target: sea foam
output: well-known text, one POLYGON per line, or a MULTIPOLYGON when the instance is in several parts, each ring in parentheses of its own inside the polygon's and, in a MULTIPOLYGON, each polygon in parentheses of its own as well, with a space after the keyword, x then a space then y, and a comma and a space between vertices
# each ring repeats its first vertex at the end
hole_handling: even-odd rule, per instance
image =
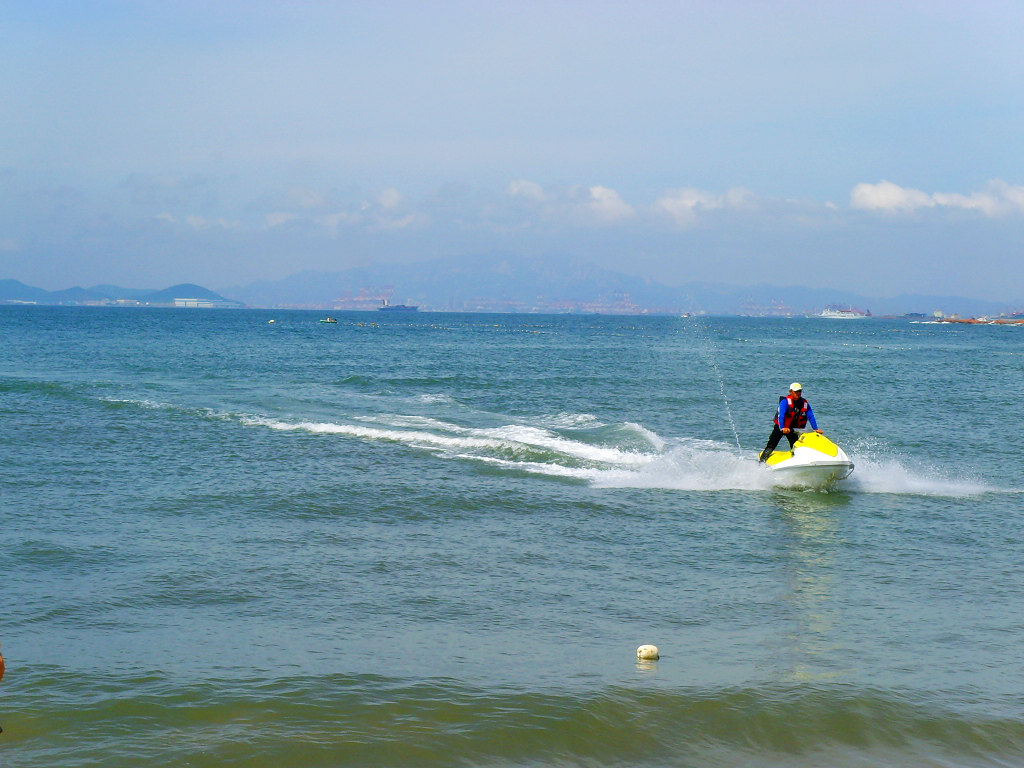
POLYGON ((897 458, 874 459, 870 457, 852 456, 856 468, 854 474, 843 483, 851 492, 952 497, 969 497, 995 492, 1007 492, 971 478, 950 476, 933 467, 913 467, 897 458))
MULTIPOLYGON (((168 403, 145 400, 103 398, 108 402, 148 409, 174 409, 208 418, 235 420, 246 426, 405 444, 413 449, 428 451, 444 459, 476 462, 526 474, 578 480, 602 488, 638 488, 695 491, 763 491, 772 489, 771 478, 751 456, 742 456, 725 443, 686 437, 665 438, 638 423, 602 424, 588 414, 559 414, 556 418, 538 419, 540 424, 508 423, 493 427, 469 427, 429 416, 406 414, 378 414, 353 417, 352 422, 293 419, 263 415, 241 415, 200 408, 182 408, 168 403)), ((997 488, 971 477, 958 476, 915 460, 888 455, 876 458, 873 445, 850 453, 857 469, 835 490, 850 493, 970 497, 991 493, 1014 493, 1018 491, 997 488)))

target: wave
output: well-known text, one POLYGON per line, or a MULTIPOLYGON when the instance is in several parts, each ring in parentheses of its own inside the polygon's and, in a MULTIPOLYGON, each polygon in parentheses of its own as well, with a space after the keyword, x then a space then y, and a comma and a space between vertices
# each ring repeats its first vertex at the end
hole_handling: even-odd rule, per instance
MULTIPOLYGON (((561 415, 554 423, 589 424, 586 428, 561 428, 515 423, 494 427, 466 427, 431 417, 392 414, 360 417, 368 425, 331 422, 293 421, 267 417, 241 417, 242 423, 281 430, 346 435, 362 439, 398 442, 447 457, 476 462, 509 471, 574 480, 605 488, 638 488, 695 491, 766 491, 772 488, 771 480, 751 456, 740 455, 726 443, 690 438, 665 438, 637 423, 601 424, 589 417, 577 420, 561 415)), ((1009 492, 978 480, 946 475, 941 470, 889 457, 880 459, 868 455, 852 454, 857 470, 837 487, 841 492, 856 493, 966 497, 1009 492)))
POLYGON ((5 719, 5 757, 15 765, 137 765, 150 761, 201 766, 240 764, 250 766, 417 765, 538 766, 542 765, 649 766, 779 766, 952 765, 974 767, 1021 764, 1024 759, 1024 724, 1020 712, 993 701, 975 711, 948 706, 949 695, 848 687, 789 687, 756 685, 721 688, 656 688, 637 682, 576 692, 478 686, 451 679, 397 680, 374 675, 256 676, 198 681, 176 680, 159 673, 75 675, 59 668, 38 669, 9 689, 10 713, 5 719))
MULTIPOLYGON (((572 480, 603 488, 637 488, 694 491, 771 491, 771 477, 758 466, 753 456, 742 455, 727 443, 687 437, 666 438, 636 422, 605 424, 592 415, 565 413, 539 417, 532 423, 506 421, 496 426, 468 426, 428 415, 392 413, 352 415, 348 420, 329 421, 227 412, 206 408, 191 408, 145 399, 101 398, 112 407, 132 406, 149 410, 167 409, 208 419, 223 420, 280 431, 346 436, 362 440, 398 443, 445 458, 469 461, 504 471, 572 480)), ((973 478, 958 476, 913 460, 879 454, 879 447, 865 443, 849 451, 857 469, 836 488, 846 493, 914 495, 963 498, 993 493, 1017 493, 973 478)), ((421 405, 450 404, 446 401, 424 400, 421 405)))
POLYGON ((862 438, 847 448, 856 468, 853 474, 845 482, 846 488, 852 492, 863 493, 929 496, 959 498, 974 497, 991 493, 1018 493, 1013 489, 997 487, 969 474, 958 468, 956 472, 933 465, 917 457, 897 455, 883 440, 872 438, 862 438))
POLYGON ((186 410, 169 403, 147 399, 127 398, 101 397, 100 401, 113 408, 127 408, 131 407, 154 410, 186 410))
POLYGON ((891 458, 879 459, 868 457, 852 456, 856 469, 849 479, 845 481, 846 487, 853 492, 887 494, 951 497, 972 497, 992 493, 1011 493, 1015 491, 995 487, 975 479, 945 476, 938 468, 924 467, 912 468, 900 460, 891 458))
POLYGON ((40 379, 18 378, 3 376, 0 379, 0 393, 7 394, 48 394, 62 396, 71 394, 72 388, 66 383, 40 379))
POLYGON ((387 425, 373 426, 335 422, 291 421, 273 417, 243 416, 238 419, 242 424, 286 431, 303 431, 315 434, 337 434, 367 439, 405 443, 411 447, 488 462, 498 461, 526 467, 545 461, 556 466, 560 460, 588 466, 597 465, 627 466, 647 463, 649 456, 619 447, 590 443, 566 437, 545 428, 528 425, 515 424, 486 428, 465 427, 429 417, 393 416, 362 417, 367 420, 385 421, 387 425))
POLYGON ((601 487, 658 488, 692 490, 768 489, 771 484, 752 459, 739 457, 724 446, 709 441, 685 439, 672 444, 654 432, 636 423, 600 424, 591 416, 571 417, 563 413, 548 422, 573 425, 567 428, 511 423, 493 427, 466 427, 431 417, 390 414, 358 417, 355 423, 292 420, 262 416, 240 416, 241 423, 278 430, 343 435, 364 439, 397 442, 446 457, 476 462, 509 471, 575 480, 601 487))
POLYGON ((69 399, 91 399, 89 392, 98 388, 104 388, 110 386, 111 382, 84 378, 80 380, 56 380, 28 375, 10 376, 0 374, 0 394, 11 395, 41 396, 46 398, 69 399))
POLYGON ((456 402, 451 396, 445 394, 435 393, 417 395, 414 399, 416 402, 429 405, 432 404, 452 404, 456 402))
POLYGON ((545 425, 554 428, 582 428, 600 426, 599 421, 595 415, 583 413, 577 413, 564 412, 545 417, 541 420, 545 425))

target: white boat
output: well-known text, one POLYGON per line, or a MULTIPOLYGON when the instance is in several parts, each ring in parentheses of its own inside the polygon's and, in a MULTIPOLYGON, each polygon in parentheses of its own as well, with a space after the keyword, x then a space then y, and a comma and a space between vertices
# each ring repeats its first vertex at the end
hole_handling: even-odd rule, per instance
POLYGON ((870 312, 850 307, 846 308, 838 307, 827 307, 819 314, 814 316, 829 319, 863 319, 871 317, 870 312))
POLYGON ((775 486, 796 488, 828 489, 852 473, 854 464, 843 450, 823 435, 813 432, 805 432, 800 435, 793 447, 793 451, 774 451, 767 459, 765 464, 775 486))

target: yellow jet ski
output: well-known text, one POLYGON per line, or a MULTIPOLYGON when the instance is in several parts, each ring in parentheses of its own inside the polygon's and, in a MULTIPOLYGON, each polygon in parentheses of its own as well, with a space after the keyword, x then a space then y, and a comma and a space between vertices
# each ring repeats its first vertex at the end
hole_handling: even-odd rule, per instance
POLYGON ((767 459, 765 464, 772 477, 773 484, 784 487, 799 488, 826 489, 851 474, 854 468, 854 464, 843 450, 823 435, 813 432, 806 432, 801 434, 795 443, 792 451, 774 451, 767 459))

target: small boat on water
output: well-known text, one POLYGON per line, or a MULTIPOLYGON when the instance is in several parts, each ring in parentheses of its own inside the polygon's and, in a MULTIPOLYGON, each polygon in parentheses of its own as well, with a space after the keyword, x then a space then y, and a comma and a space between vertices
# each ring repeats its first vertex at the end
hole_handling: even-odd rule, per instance
POLYGON ((330 323, 335 324, 338 322, 336 318, 328 317, 324 318, 323 318, 318 322, 325 323, 330 323))
POLYGON ((806 432, 801 434, 795 443, 792 451, 775 451, 764 461, 774 485, 782 487, 826 490, 851 474, 854 468, 854 464, 842 449, 823 435, 813 432, 806 432))

